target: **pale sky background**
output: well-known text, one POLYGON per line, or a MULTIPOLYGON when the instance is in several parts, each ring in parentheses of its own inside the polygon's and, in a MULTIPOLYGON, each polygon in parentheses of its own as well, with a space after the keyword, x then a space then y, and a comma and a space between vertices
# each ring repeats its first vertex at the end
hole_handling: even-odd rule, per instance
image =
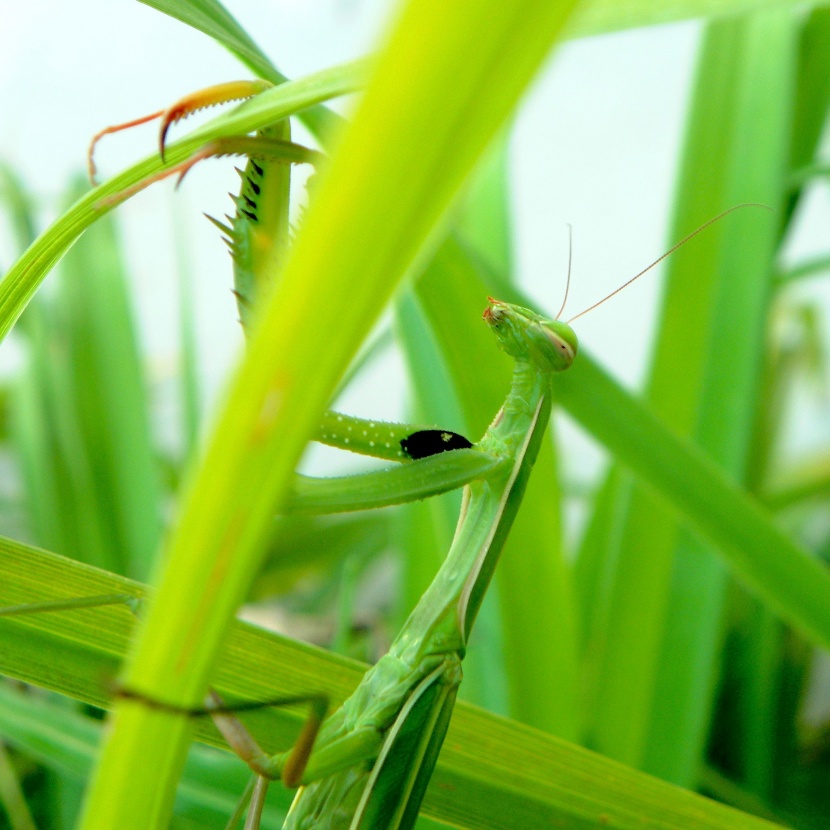
MULTIPOLYGON (((567 259, 567 222, 574 227, 574 261, 569 312, 575 314, 615 288, 671 246, 666 237, 675 169, 699 30, 698 24, 686 22, 568 43, 553 55, 521 107, 511 150, 519 281, 546 308, 555 312, 562 296, 567 259)), ((53 207, 70 174, 83 169, 89 138, 101 128, 161 108, 194 89, 249 75, 235 59, 205 36, 133 0, 29 0, 24 4, 3 0, 0 33, 0 157, 20 172, 45 206, 53 207)), ((200 344, 207 390, 214 397, 242 344, 230 290, 230 264, 217 232, 200 216, 203 210, 219 217, 231 207, 225 192, 237 186, 231 163, 216 161, 200 165, 177 194, 170 183, 159 184, 120 209, 141 320, 141 331, 155 381, 171 375, 176 359, 175 259, 171 227, 183 228, 197 290, 200 344)), ((296 77, 364 54, 372 47, 389 5, 381 0, 228 0, 228 7, 287 76, 296 77)), ((575 325, 581 342, 627 385, 635 386, 642 376, 660 285, 659 270, 575 325)), ((377 417, 402 417, 404 395, 400 367, 393 358, 385 362, 384 376, 367 381, 355 410, 377 417)), ((98 158, 102 178, 153 151, 156 129, 151 126, 107 139, 98 158)), ((828 215, 826 192, 820 192, 797 246, 800 254, 826 250, 828 215)), ((597 459, 585 438, 566 425, 562 437, 590 468, 597 459)), ((802 415, 801 440, 821 437, 820 415, 808 407, 802 415)), ((812 280, 802 290, 830 301, 826 280, 812 280)), ((7 235, 0 229, 0 267, 13 259, 7 235)), ((14 362, 13 345, 0 348, 0 366, 14 362)))

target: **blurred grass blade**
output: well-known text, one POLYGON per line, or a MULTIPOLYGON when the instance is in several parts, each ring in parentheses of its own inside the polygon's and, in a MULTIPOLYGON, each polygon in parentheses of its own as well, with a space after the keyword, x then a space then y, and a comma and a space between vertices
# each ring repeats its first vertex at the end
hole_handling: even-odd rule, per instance
MULTIPOLYGON (((263 306, 244 362, 235 376, 199 470, 191 477, 167 548, 157 591, 126 672, 126 682, 152 695, 190 706, 201 699, 227 627, 258 569, 269 526, 302 451, 337 382, 406 270, 410 268, 469 172, 517 102, 573 8, 573 3, 531 0, 506 6, 496 0, 447 4, 419 0, 405 6, 375 65, 375 72, 352 122, 346 129, 286 263, 278 287, 263 306)), ((119 704, 87 802, 84 827, 146 828, 165 821, 191 729, 187 719, 124 702, 119 704), (149 751, 156 757, 155 770, 143 763, 149 751)))
MULTIPOLYGON (((827 46, 830 39, 830 8, 820 7, 812 10, 802 26, 799 47, 796 92, 793 104, 793 114, 790 144, 790 173, 796 174, 813 163, 827 116, 830 99, 830 51, 827 46)), ((785 228, 793 215, 804 188, 799 186, 789 197, 785 212, 785 228)))
POLYGON ((514 269, 513 257, 514 233, 510 220, 512 209, 510 197, 509 162, 509 142, 506 135, 496 140, 484 158, 466 192, 455 225, 455 231, 459 239, 479 257, 490 271, 504 275, 512 274, 514 269))
POLYGON ((723 18, 778 9, 796 11, 805 5, 797 0, 662 0, 658 3, 645 3, 640 0, 586 0, 568 28, 566 37, 578 37, 612 32, 637 27, 662 24, 694 18, 723 18))
POLYGON ((37 830, 26 801, 18 775, 5 744, 0 744, 0 801, 5 810, 11 830, 37 830))
MULTIPOLYGON (((592 504, 593 510, 581 537, 573 572, 574 585, 580 622, 580 639, 587 671, 593 672, 598 658, 597 651, 602 643, 609 624, 610 600, 619 547, 619 535, 625 506, 630 493, 630 474, 617 464, 612 464, 599 488, 595 492, 592 504)), ((591 694, 596 692, 594 680, 587 676, 584 681, 587 714, 592 711, 591 694)))
MULTIPOLYGON (((89 522, 97 524, 106 549, 119 552, 126 575, 145 579, 161 538, 161 496, 152 441, 146 389, 119 242, 112 216, 96 225, 68 254, 61 266, 59 307, 65 320, 71 390, 65 402, 64 419, 76 418, 80 443, 73 454, 89 459, 90 497, 78 500, 78 509, 90 512, 89 522)), ((85 183, 76 182, 72 190, 75 197, 89 189, 85 183)))
MULTIPOLYGON (((714 689, 726 573, 716 555, 680 531, 675 515, 656 502, 653 493, 635 487, 623 536, 602 668, 597 679, 595 734, 598 748, 610 755, 689 786, 698 768, 714 689)), ((691 435, 736 480, 743 481, 752 438, 763 354, 770 273, 777 240, 777 221, 749 208, 725 219, 720 227, 678 252, 669 265, 669 286, 648 395, 649 402, 668 425, 680 434, 691 435)), ((794 61, 793 18, 787 12, 712 22, 700 54, 698 84, 687 127, 686 154, 676 197, 675 238, 732 205, 755 202, 779 208, 782 202, 794 61), (702 176, 710 185, 699 188, 702 176)))
MULTIPOLYGON (((65 554, 132 576, 146 576, 148 565, 157 548, 161 530, 161 495, 157 481, 146 394, 114 223, 109 218, 97 226, 65 259, 56 293, 29 309, 21 327, 26 337, 27 364, 16 383, 11 401, 18 459, 23 470, 32 531, 38 541, 65 554)), ((88 188, 75 184, 73 194, 88 188)))
MULTIPOLYGON (((696 442, 736 481, 746 482, 758 413, 773 270, 779 235, 778 222, 749 222, 746 210, 740 220, 725 226, 712 305, 712 324, 695 429, 696 442)), ((721 644, 727 574, 715 551, 683 534, 673 572, 664 639, 658 669, 645 770, 688 786, 694 781, 702 759, 717 679, 717 659, 721 644), (666 705, 671 694, 674 706, 666 705)), ((723 206, 751 201, 771 205, 777 212, 783 207, 796 65, 797 19, 790 11, 754 15, 738 26, 739 50, 743 56, 737 80, 736 106, 731 113, 732 141, 721 163, 725 181, 723 206)), ((689 193, 680 191, 677 198, 681 203, 689 193)), ((751 753, 764 766, 759 754, 751 753)))
POLYGON ((559 401, 574 418, 674 507, 684 513, 698 532, 719 549, 735 575, 780 617, 794 626, 814 643, 830 648, 830 576, 825 568, 781 531, 754 501, 735 485, 726 480, 712 462, 690 444, 672 435, 651 413, 620 389, 584 351, 570 370, 557 377, 556 391, 559 401))
POLYGON ((175 237, 178 285, 178 325, 180 364, 179 381, 183 443, 182 459, 194 458, 200 432, 201 410, 201 401, 198 356, 195 295, 191 261, 186 250, 184 222, 177 221, 177 231, 175 237))
MULTIPOLYGON (((660 502, 658 490, 633 484, 623 496, 625 507, 613 575, 607 630, 598 632, 598 645, 601 656, 592 705, 597 746, 612 756, 636 765, 641 762, 661 643, 673 554, 680 530, 676 515, 660 502)), ((703 377, 709 357, 709 337, 719 253, 727 219, 675 253, 668 264, 667 287, 646 398, 656 415, 678 434, 688 436, 694 429, 703 377)), ((700 47, 697 86, 688 119, 684 161, 680 171, 672 238, 683 235, 723 209, 725 180, 722 163, 728 157, 730 133, 721 126, 735 108, 741 56, 738 21, 710 25, 711 35, 700 47), (702 174, 712 181, 705 189, 697 186, 702 174)), ((756 222, 770 223, 768 217, 755 217, 756 222)))
MULTIPOLYGON (((500 830, 547 830, 552 827, 590 828, 610 823, 622 830, 641 830, 656 823, 666 830, 773 830, 775 826, 670 785, 538 731, 459 702, 423 807, 425 815, 460 828, 500 830)), ((129 642, 134 616, 124 607, 84 608, 61 614, 39 614, 0 620, 0 672, 23 678, 100 706, 109 706, 110 689, 105 679, 113 676, 129 642)), ((339 656, 235 622, 214 681, 227 700, 265 700, 315 690, 327 692, 336 706, 355 688, 365 667, 339 656)), ((0 604, 9 605, 53 598, 121 593, 144 596, 144 587, 127 579, 8 540, 0 539, 0 604)), ((272 708, 246 716, 246 721, 268 752, 290 745, 306 716, 302 709, 272 708)), ((200 718, 197 730, 203 741, 223 745, 212 724, 200 718)), ((70 756, 67 763, 80 763, 84 759, 70 756)), ((68 750, 76 752, 83 748, 71 743, 68 750)), ((11 729, 22 726, 15 717, 11 729)))
POLYGON ((36 238, 35 207, 32 197, 13 169, 5 164, 0 163, 0 201, 9 218, 17 247, 19 251, 25 250, 36 238))
POLYGON ((27 342, 27 362, 13 389, 11 400, 12 431, 25 486, 25 494, 30 520, 30 531, 40 543, 54 547, 56 551, 117 571, 126 571, 126 563, 119 550, 107 544, 106 521, 97 508, 95 481, 89 458, 84 449, 72 381, 72 360, 65 345, 69 339, 65 316, 57 312, 55 303, 39 301, 29 308, 21 326, 27 342))

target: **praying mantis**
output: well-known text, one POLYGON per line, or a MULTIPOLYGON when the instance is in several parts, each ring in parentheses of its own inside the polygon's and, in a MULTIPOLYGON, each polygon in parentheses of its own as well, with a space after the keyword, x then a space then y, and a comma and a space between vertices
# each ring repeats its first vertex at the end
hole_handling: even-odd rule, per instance
MULTIPOLYGON (((367 422, 334 413, 325 415, 317 439, 348 449, 397 460, 422 458, 402 468, 416 476, 418 467, 445 450, 464 451, 489 459, 490 470, 468 484, 454 541, 440 572, 386 655, 368 672, 355 694, 323 724, 311 750, 299 758, 296 750, 270 758, 242 738, 242 754, 259 776, 249 813, 249 826, 255 827, 267 780, 279 777, 289 786, 302 785, 284 826, 412 827, 453 710, 469 634, 521 498, 550 415, 550 376, 569 367, 577 352, 577 338, 566 323, 550 321, 527 309, 491 299, 483 317, 501 346, 515 361, 513 384, 502 409, 476 448, 456 433, 367 422)), ((265 198, 269 190, 285 193, 285 138, 273 134, 258 136, 254 147, 248 139, 205 148, 199 157, 233 151, 253 155, 241 176, 243 184, 230 225, 220 224, 233 255, 235 292, 243 325, 246 329, 259 291, 264 290, 272 263, 279 257, 278 240, 285 237, 286 212, 265 198)), ((190 108, 191 103, 177 103, 162 117, 162 141, 169 124, 190 108)), ((238 95, 239 88, 225 86, 219 93, 238 95)), ((180 168, 183 173, 194 163, 192 159, 180 168)))
MULTIPOLYGON (((491 299, 484 316, 502 348, 517 362, 512 385, 504 406, 477 446, 454 446, 462 437, 443 431, 368 422, 333 414, 326 418, 319 436, 341 447, 413 461, 402 468, 405 478, 412 479, 443 450, 462 450, 485 461, 488 469, 468 484, 456 535, 446 563, 388 653, 369 673, 354 696, 324 724, 316 739, 299 742, 304 751, 265 758, 254 747, 247 758, 261 778, 249 816, 249 826, 256 827, 256 803, 269 778, 280 777, 290 785, 303 784, 285 826, 411 827, 449 720, 461 673, 460 668, 472 625, 518 506, 549 416, 551 374, 568 368, 576 355, 577 339, 568 323, 548 320, 528 309, 491 299)), ((243 179, 252 188, 229 226, 241 317, 254 308, 256 289, 262 287, 260 268, 236 251, 265 225, 259 205, 270 186, 267 176, 285 166, 279 144, 248 149, 263 155, 250 161, 243 179), (253 290, 245 290, 245 276, 253 290)), ((273 245, 265 252, 272 255, 279 246, 273 245)))

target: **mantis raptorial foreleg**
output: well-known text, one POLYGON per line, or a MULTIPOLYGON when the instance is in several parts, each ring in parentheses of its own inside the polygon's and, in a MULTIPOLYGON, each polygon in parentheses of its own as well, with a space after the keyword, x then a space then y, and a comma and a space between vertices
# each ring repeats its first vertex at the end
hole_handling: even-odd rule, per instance
MULTIPOLYGON (((243 329, 247 334, 258 294, 267 289, 278 271, 289 237, 290 167, 295 164, 319 165, 324 157, 321 153, 290 141, 288 122, 284 121, 253 136, 231 137, 210 142, 182 163, 166 169, 116 196, 115 201, 120 202, 157 181, 178 174, 180 180, 198 162, 211 157, 233 155, 247 157, 245 170, 239 170, 242 186, 239 195, 234 197, 235 215, 225 217, 227 222, 207 217, 220 229, 232 255, 234 270, 234 292, 243 329)), ((450 450, 470 448, 472 442, 456 432, 426 426, 391 423, 326 412, 313 439, 332 446, 392 461, 416 460, 450 450)), ((95 175, 94 152, 101 137, 156 119, 160 119, 159 146, 162 157, 169 128, 192 113, 210 106, 251 97, 271 87, 264 81, 241 81, 211 87, 182 98, 168 108, 138 119, 100 131, 91 142, 88 159, 91 179, 95 175)))

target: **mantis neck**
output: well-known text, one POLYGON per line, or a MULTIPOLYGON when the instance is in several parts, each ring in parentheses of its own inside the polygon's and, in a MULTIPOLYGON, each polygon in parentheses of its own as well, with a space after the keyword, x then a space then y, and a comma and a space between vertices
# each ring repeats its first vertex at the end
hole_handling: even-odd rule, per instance
POLYGON ((518 508, 550 415, 550 374, 540 372, 524 360, 516 362, 510 391, 503 406, 479 444, 482 450, 503 459, 503 464, 485 479, 476 481, 465 487, 461 512, 451 548, 435 579, 410 616, 389 652, 414 666, 430 652, 456 650, 463 656, 471 629, 518 508))

